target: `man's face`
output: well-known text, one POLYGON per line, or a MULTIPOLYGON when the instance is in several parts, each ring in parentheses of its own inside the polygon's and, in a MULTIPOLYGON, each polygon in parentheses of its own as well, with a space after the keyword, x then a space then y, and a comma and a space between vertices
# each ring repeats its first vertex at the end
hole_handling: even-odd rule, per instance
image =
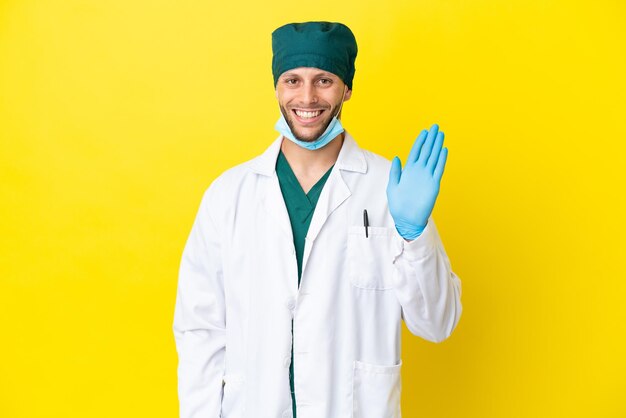
POLYGON ((279 76, 276 87, 276 95, 281 110, 294 136, 301 141, 310 142, 314 141, 325 131, 341 104, 342 100, 347 101, 351 95, 351 91, 339 77, 329 72, 317 68, 307 67, 300 67, 287 71, 279 76))

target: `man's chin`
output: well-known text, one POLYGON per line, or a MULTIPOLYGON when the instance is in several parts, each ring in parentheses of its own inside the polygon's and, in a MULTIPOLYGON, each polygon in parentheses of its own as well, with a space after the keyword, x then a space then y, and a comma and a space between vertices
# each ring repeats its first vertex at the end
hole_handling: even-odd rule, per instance
POLYGON ((300 141, 310 143, 314 142, 320 137, 323 132, 316 132, 312 134, 305 135, 301 135, 303 134, 298 132, 293 132, 296 139, 300 141))
POLYGON ((330 120, 324 121, 318 125, 317 123, 317 128, 311 127, 302 127, 298 122, 294 120, 289 120, 288 124, 295 138, 301 141, 310 143, 316 141, 325 131, 330 123, 330 120))

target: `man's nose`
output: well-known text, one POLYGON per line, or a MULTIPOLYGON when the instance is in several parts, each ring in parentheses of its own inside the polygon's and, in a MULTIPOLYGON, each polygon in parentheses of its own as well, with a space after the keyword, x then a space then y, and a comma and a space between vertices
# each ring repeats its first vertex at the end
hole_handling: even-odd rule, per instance
POLYGON ((302 98, 303 103, 308 104, 317 102, 317 92, 313 83, 305 83, 303 87, 302 98))

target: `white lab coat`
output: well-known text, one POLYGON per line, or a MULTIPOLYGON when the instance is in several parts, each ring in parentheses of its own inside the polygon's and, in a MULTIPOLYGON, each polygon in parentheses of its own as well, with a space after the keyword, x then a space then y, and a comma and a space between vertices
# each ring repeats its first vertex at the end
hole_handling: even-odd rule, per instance
POLYGON ((297 264, 289 218, 274 168, 282 139, 278 137, 262 155, 224 172, 206 190, 182 256, 173 326, 178 357, 178 389, 181 418, 275 418, 292 416, 289 376, 293 327, 294 377, 298 418, 400 418, 401 318, 413 334, 434 342, 445 340, 457 325, 461 314, 461 283, 452 270, 432 217, 418 239, 408 243, 400 237, 388 210, 386 192, 390 161, 359 147, 347 131, 343 146, 317 203, 305 242, 301 283, 298 289, 297 264), (363 223, 363 209, 368 211, 370 228, 366 239, 363 223))

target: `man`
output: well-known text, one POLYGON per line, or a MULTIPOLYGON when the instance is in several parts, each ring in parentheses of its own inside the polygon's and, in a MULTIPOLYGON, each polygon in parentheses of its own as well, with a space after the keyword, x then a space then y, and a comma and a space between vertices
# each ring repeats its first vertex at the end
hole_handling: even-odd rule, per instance
POLYGON ((417 137, 403 171, 397 156, 392 162, 360 148, 339 121, 343 103, 351 98, 357 43, 350 29, 339 23, 309 22, 284 25, 272 32, 274 82, 281 116, 275 127, 281 134, 262 155, 224 172, 206 191, 182 256, 173 329, 180 361, 178 366, 180 413, 182 418, 235 417, 344 417, 367 418, 400 417, 401 319, 413 334, 438 343, 450 335, 461 317, 461 284, 451 267, 431 216, 447 156, 437 124, 417 137))

